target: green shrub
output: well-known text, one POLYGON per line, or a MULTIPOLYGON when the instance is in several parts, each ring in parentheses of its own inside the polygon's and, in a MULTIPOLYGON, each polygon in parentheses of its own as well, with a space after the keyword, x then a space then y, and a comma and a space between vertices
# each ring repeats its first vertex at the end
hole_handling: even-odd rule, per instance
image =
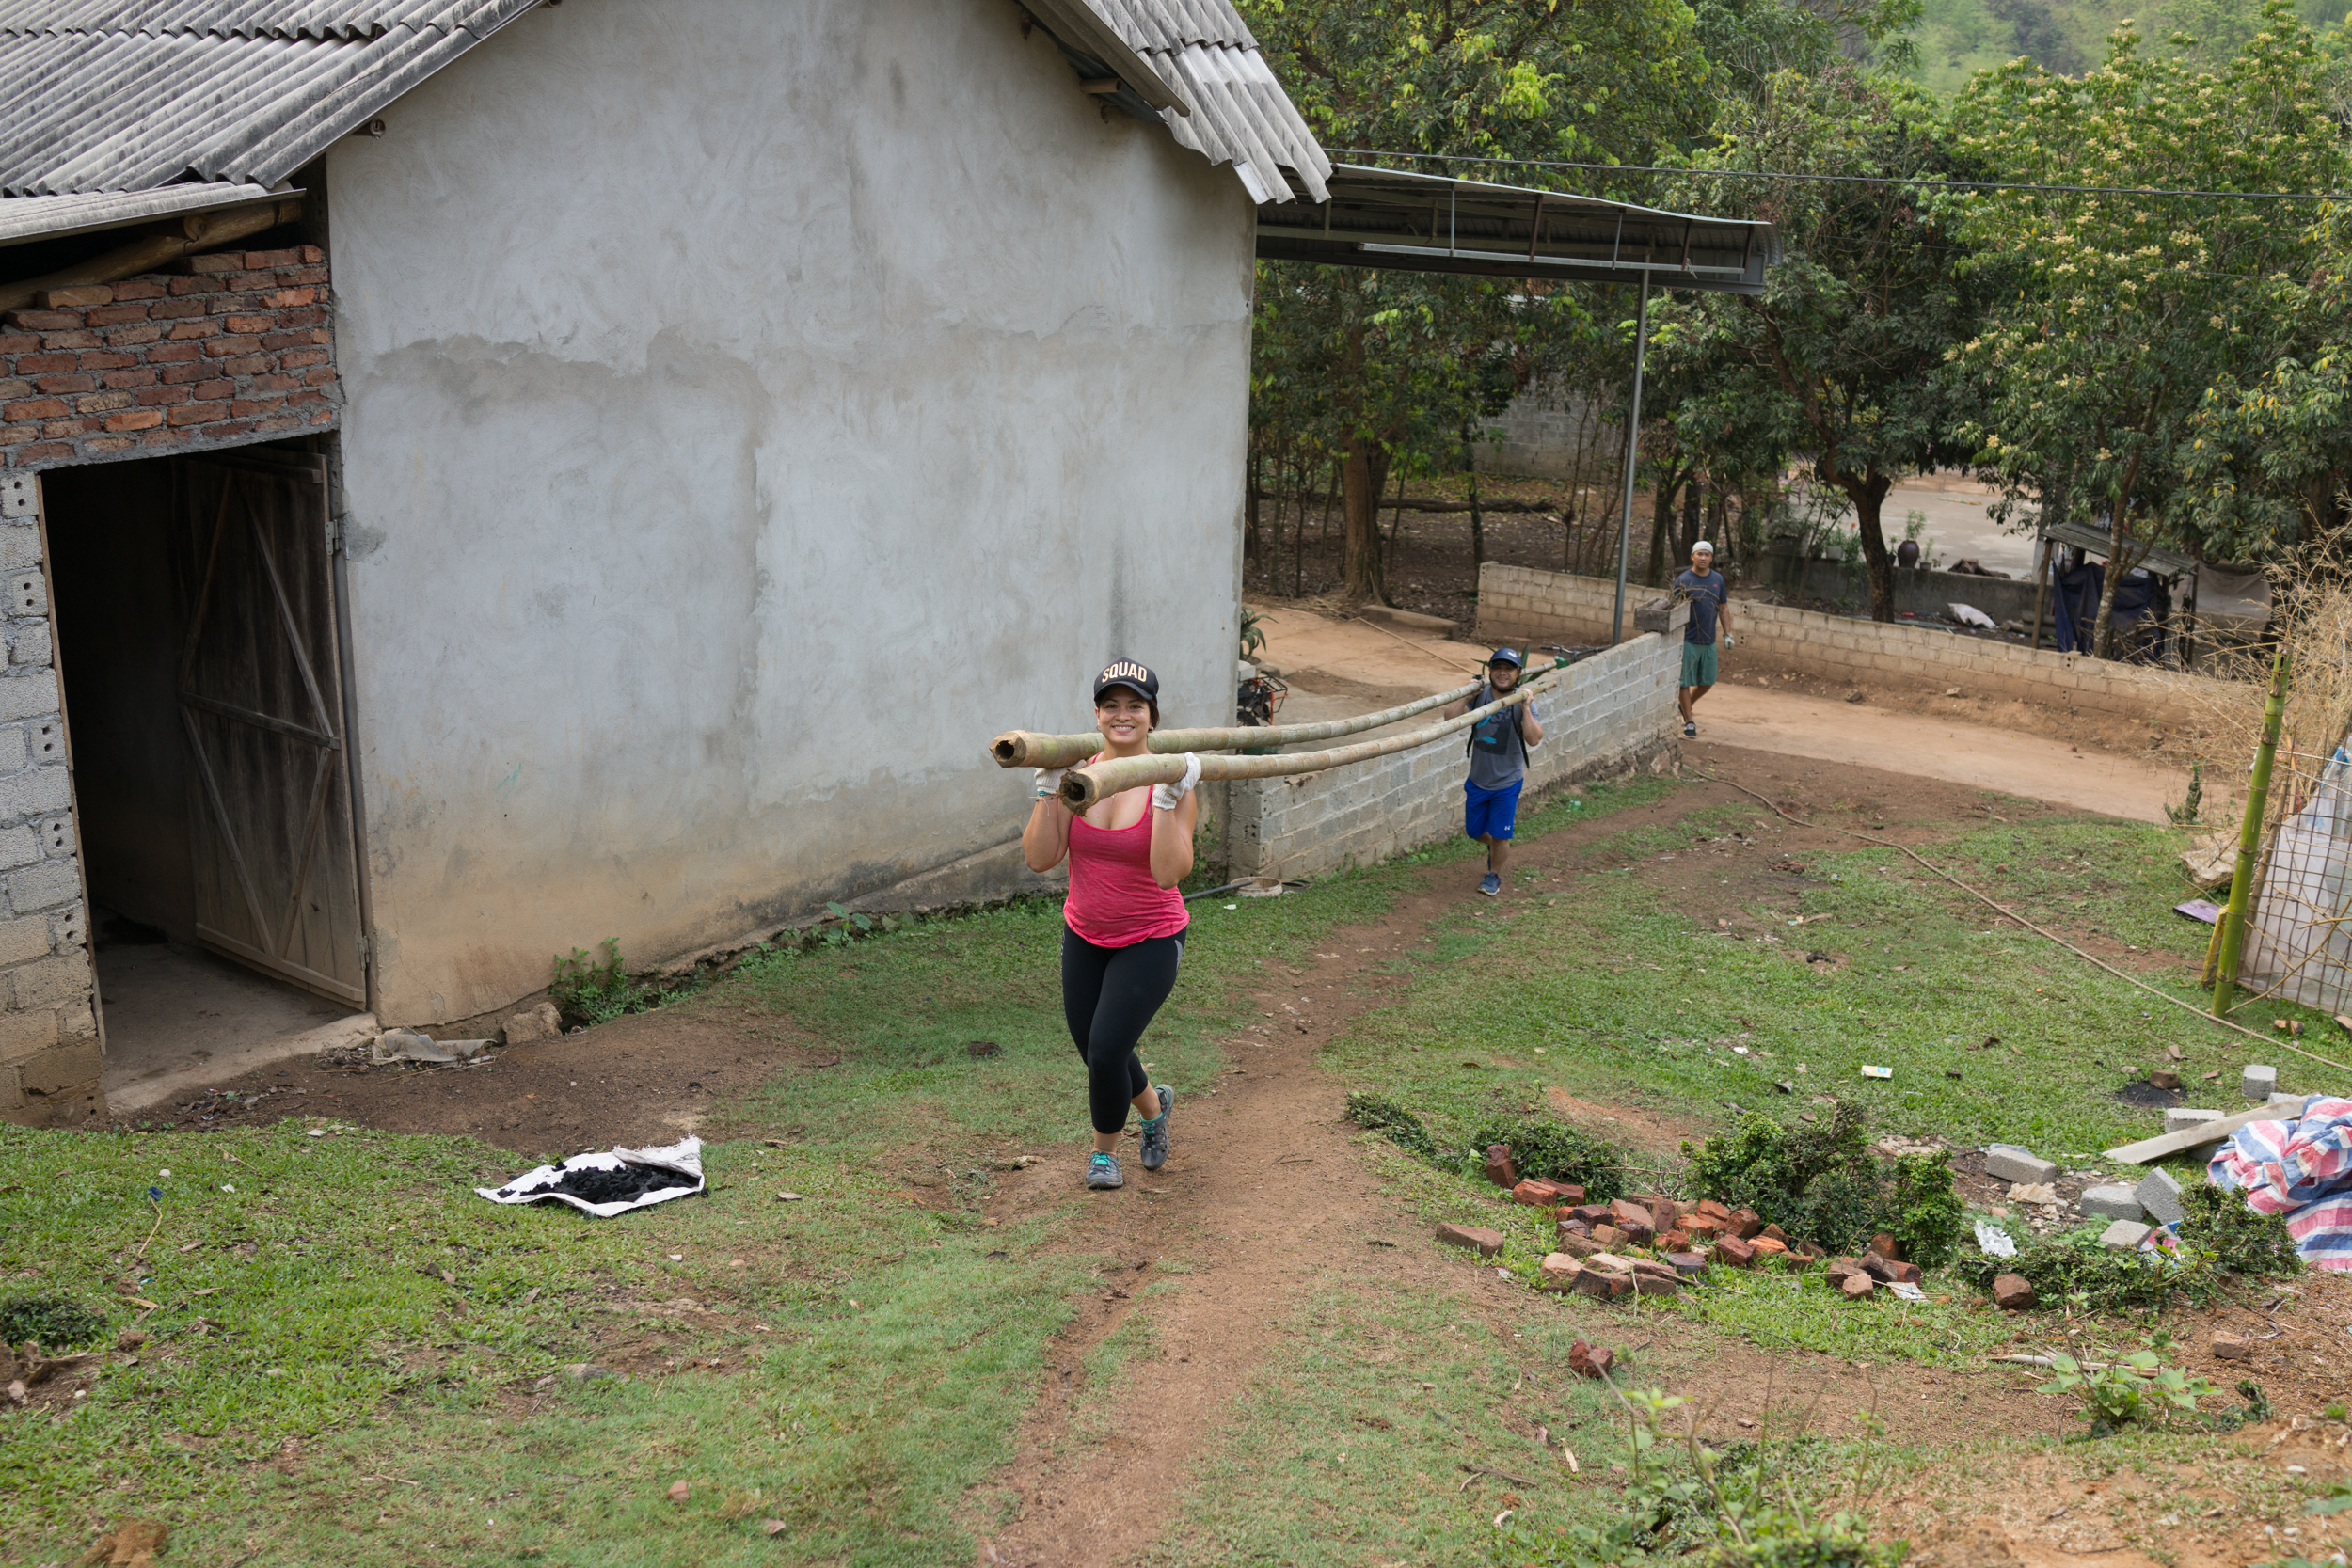
POLYGON ((2087 1369, 2064 1353, 2052 1355, 2053 1379, 2036 1390, 2040 1393, 2079 1392, 2093 1436, 2104 1436, 2128 1424, 2153 1424, 2170 1410, 2194 1414, 2200 1398, 2217 1391, 2216 1386, 2203 1379, 2164 1365, 2155 1351, 2143 1349, 2096 1370, 2087 1369))
POLYGON ((1584 1187, 1587 1202, 1606 1202, 1624 1195, 1629 1186, 1622 1153, 1604 1142, 1553 1120, 1533 1120, 1518 1123, 1486 1125, 1476 1133, 1466 1158, 1472 1170, 1482 1166, 1486 1148, 1498 1144, 1509 1146, 1514 1167, 1522 1178, 1534 1177, 1584 1187))
POLYGON ((40 1295, 16 1295, 0 1299, 0 1344, 20 1344, 28 1340, 38 1342, 45 1352, 93 1344, 104 1334, 105 1317, 74 1301, 60 1297, 40 1295))
POLYGON ((1684 1144, 1696 1191, 1734 1209, 1750 1209, 1793 1240, 1809 1241, 1836 1253, 1858 1252, 1882 1231, 1895 1235, 1905 1259, 1930 1268, 1952 1259, 1966 1229, 1966 1216, 1944 1154, 1881 1159, 1867 1148, 1864 1118, 1857 1108, 1839 1101, 1819 1123, 1785 1125, 1756 1112, 1740 1117, 1726 1132, 1697 1146, 1684 1144))
POLYGON ((1345 1115, 1350 1121, 1368 1130, 1376 1131, 1402 1148, 1425 1158, 1435 1159, 1437 1147, 1419 1118, 1389 1097, 1362 1090, 1348 1094, 1345 1115))
POLYGON ((2303 1267, 2284 1215, 2264 1214, 2249 1207, 2242 1194, 2200 1182, 2183 1191, 2184 1220, 2179 1228, 2184 1242, 2209 1259, 2213 1267, 2230 1274, 2259 1277, 2292 1275, 2303 1267))
POLYGON ((580 947, 554 960, 550 994, 566 1026, 594 1025, 656 1006, 661 997, 656 987, 630 979, 626 974, 616 938, 607 938, 600 945, 601 962, 580 947))
POLYGON ((2171 1291, 2184 1291, 2195 1300, 2209 1292, 2213 1275, 2193 1254, 2175 1259, 2102 1245, 2097 1228, 2082 1227, 2051 1237, 2020 1240, 2015 1257, 1996 1258, 1977 1252, 1962 1260, 1961 1275, 1988 1290, 1996 1275, 2012 1273, 2027 1279, 2044 1305, 2070 1304, 2084 1311, 2113 1312, 2158 1307, 2171 1291))

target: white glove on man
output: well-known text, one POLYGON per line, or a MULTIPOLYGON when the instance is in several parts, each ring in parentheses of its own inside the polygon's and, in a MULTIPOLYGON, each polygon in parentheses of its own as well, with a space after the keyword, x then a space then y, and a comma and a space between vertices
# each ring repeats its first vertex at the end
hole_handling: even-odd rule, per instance
POLYGON ((1200 761, 1197 754, 1185 753, 1184 770, 1179 781, 1155 784, 1152 789, 1152 804, 1157 809, 1165 811, 1173 810, 1200 781, 1202 769, 1200 761))
POLYGON ((1724 647, 1728 648, 1733 645, 1733 639, 1732 635, 1726 632, 1723 636, 1721 641, 1724 647))
POLYGON ((1037 768, 1035 772, 1034 797, 1041 800, 1058 798, 1066 768, 1037 768))

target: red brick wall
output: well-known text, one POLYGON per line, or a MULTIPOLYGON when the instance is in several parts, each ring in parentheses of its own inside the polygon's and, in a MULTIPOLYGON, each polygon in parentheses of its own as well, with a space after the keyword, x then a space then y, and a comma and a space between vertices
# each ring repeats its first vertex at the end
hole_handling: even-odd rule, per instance
POLYGON ((329 325, 329 279, 322 250, 302 248, 201 255, 173 262, 172 270, 111 284, 52 291, 31 307, 0 314, 0 468, 35 468, 231 445, 333 426, 340 402, 329 325))

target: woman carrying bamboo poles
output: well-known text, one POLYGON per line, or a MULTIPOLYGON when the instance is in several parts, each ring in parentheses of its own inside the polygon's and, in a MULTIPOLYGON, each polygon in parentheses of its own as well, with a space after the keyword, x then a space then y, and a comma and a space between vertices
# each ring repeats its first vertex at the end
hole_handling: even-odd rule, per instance
MULTIPOLYGON (((1037 769, 1034 808, 1022 838, 1025 862, 1034 872, 1048 872, 1068 857, 1071 874, 1060 961, 1067 1026, 1087 1067, 1095 1148, 1084 1177, 1089 1189, 1118 1189, 1123 1180, 1115 1151, 1131 1105, 1142 1119, 1140 1162, 1146 1170, 1158 1170, 1167 1160, 1171 1089, 1151 1084, 1136 1050, 1140 1037, 1175 985, 1189 915, 1177 886, 1192 867, 1200 761, 1189 753, 1182 779, 1107 796, 1083 814, 1073 814, 1058 793, 1064 769, 1037 769)), ((1120 659, 1103 671, 1094 683, 1095 716, 1104 750, 1089 760, 1147 755, 1147 735, 1159 724, 1156 674, 1139 663, 1120 659)))

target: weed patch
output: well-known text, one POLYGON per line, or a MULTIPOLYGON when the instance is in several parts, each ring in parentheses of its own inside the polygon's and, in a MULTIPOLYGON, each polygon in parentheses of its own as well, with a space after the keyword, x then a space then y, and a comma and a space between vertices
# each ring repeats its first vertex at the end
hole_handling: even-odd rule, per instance
POLYGON ((1736 1209, 1750 1209, 1793 1240, 1812 1242, 1834 1253, 1859 1253, 1879 1232, 1893 1234, 1901 1247, 1900 1256, 1924 1267, 1937 1267, 1952 1259, 1968 1225, 1945 1155, 1878 1157, 1867 1147, 1864 1117, 1857 1108, 1840 1100, 1813 1124, 1784 1125, 1755 1112, 1741 1117, 1724 1134, 1685 1149, 1696 1191, 1736 1209))

